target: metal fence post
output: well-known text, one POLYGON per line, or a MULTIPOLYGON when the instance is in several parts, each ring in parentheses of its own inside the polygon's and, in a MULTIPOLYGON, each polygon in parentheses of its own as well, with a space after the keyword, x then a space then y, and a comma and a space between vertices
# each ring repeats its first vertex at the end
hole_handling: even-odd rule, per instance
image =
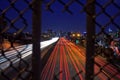
POLYGON ((40 37, 41 29, 40 31, 41 27, 41 0, 33 0, 33 2, 32 9, 33 7, 32 20, 33 20, 32 23, 32 32, 33 46, 32 61, 32 69, 33 73, 32 80, 40 80, 41 68, 41 59, 40 55, 41 57, 40 50, 40 37))
POLYGON ((87 14, 87 44, 86 49, 87 47, 86 52, 86 74, 85 79, 88 80, 93 80, 94 79, 93 74, 94 76, 94 51, 95 53, 94 46, 94 42, 95 38, 94 40, 95 36, 95 25, 93 17, 95 14, 95 5, 94 1, 96 0, 87 0, 87 6, 86 10, 87 14))

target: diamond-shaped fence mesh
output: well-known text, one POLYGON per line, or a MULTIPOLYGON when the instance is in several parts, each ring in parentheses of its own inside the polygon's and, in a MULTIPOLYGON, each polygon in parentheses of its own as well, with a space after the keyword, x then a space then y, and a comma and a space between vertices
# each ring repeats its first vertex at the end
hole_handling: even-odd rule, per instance
POLYGON ((29 43, 33 43, 31 41, 32 36, 31 33, 27 32, 26 33, 27 29, 31 29, 32 17, 31 18, 32 13, 32 9, 31 4, 32 6, 32 1, 30 0, 29 1, 25 0, 1 0, 0 3, 0 80, 24 80, 28 79, 29 80, 31 78, 29 77, 32 73, 31 72, 32 67, 31 65, 31 61, 32 45, 29 43), (29 19, 31 20, 28 20, 29 19))
POLYGON ((120 5, 119 7, 120 2, 117 0, 86 0, 51 0, 47 1, 47 0, 43 2, 46 4, 46 10, 50 11, 50 12, 54 13, 56 12, 54 9, 53 5, 57 2, 62 5, 63 9, 62 8, 61 12, 68 12, 68 14, 70 14, 74 15, 75 11, 70 7, 73 7, 72 4, 76 3, 77 6, 78 4, 80 8, 79 12, 81 16, 81 12, 87 13, 86 14, 87 18, 86 22, 87 28, 87 36, 86 59, 86 79, 89 80, 94 78, 95 80, 99 79, 97 78, 99 75, 100 79, 101 80, 105 79, 106 80, 110 80, 112 79, 119 80, 119 76, 118 75, 120 74, 119 71, 120 68, 119 63, 119 56, 120 50, 119 52, 120 44, 119 40, 120 36, 120 26, 119 22, 120 16, 120 5), (112 42, 115 41, 116 47, 118 50, 118 52, 114 52, 112 42), (96 71, 96 68, 98 68, 98 71, 96 71), (112 68, 113 69, 115 70, 113 72, 112 68), (100 76, 102 75, 103 77, 100 76), (111 70, 109 70, 110 68, 111 70), (94 71, 95 69, 95 73, 94 71), (114 55, 115 54, 117 55, 114 55))
MULTIPOLYGON (((119 80, 120 78, 120 63, 119 65, 120 57, 119 58, 120 49, 119 51, 120 45, 120 1, 118 0, 67 0, 42 0, 42 4, 46 4, 45 9, 53 13, 53 14, 56 12, 53 5, 57 3, 56 2, 60 4, 62 8, 61 12, 67 12, 72 15, 74 15, 75 10, 72 10, 71 5, 75 4, 76 5, 80 7, 79 14, 80 12, 79 16, 81 13, 85 13, 87 18, 86 21, 87 29, 87 33, 86 42, 87 40, 86 49, 86 71, 85 76, 86 74, 86 80, 94 80, 92 79, 98 80, 98 76, 100 80, 119 80), (114 47, 119 50, 115 53, 114 47), (114 42, 115 42, 117 47, 115 47, 114 42)), ((32 10, 33 12, 32 5, 32 1, 30 0, 1 0, 0 5, 0 74, 0 79, 3 80, 27 80, 30 75, 31 75, 31 67, 32 69, 31 62, 31 58, 32 48, 30 43, 32 43, 31 40, 31 33, 27 32, 28 33, 25 33, 28 29, 33 30, 31 29, 32 21, 32 10), (18 46, 18 45, 22 45, 23 46, 18 46)), ((36 8, 37 10, 37 5, 36 8)))

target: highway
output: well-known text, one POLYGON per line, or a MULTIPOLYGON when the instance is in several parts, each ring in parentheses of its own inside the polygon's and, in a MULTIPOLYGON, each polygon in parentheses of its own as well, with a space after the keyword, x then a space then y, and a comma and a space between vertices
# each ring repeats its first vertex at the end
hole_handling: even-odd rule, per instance
MULTIPOLYGON (((86 48, 76 46, 76 45, 69 41, 64 38, 60 38, 56 45, 55 45, 54 49, 51 54, 49 58, 42 71, 41 78, 41 80, 85 80, 85 65, 86 59, 85 54, 86 56, 85 49, 86 48)), ((120 80, 120 72, 118 68, 112 64, 107 62, 104 58, 100 56, 96 56, 95 58, 94 71, 95 74, 92 76, 94 76, 94 80, 120 80)))
MULTIPOLYGON (((20 57, 22 59, 24 59, 32 54, 32 44, 26 44, 28 45, 23 45, 15 47, 16 48, 11 48, 10 51, 5 52, 2 56, 2 54, 0 54, 0 70, 3 70, 9 67, 11 63, 14 64, 20 61, 20 57)), ((58 37, 54 37, 56 38, 53 38, 49 40, 40 42, 41 48, 40 46, 41 50, 42 50, 48 46, 56 42, 59 38, 58 37)))
MULTIPOLYGON (((80 47, 77 46, 73 43, 65 39, 64 37, 60 38, 56 37, 58 38, 53 38, 53 39, 41 42, 40 41, 41 46, 41 48, 40 46, 42 52, 41 57, 43 60, 44 65, 41 76, 41 80, 85 80, 85 68, 86 52, 85 54, 86 49, 82 47, 78 46, 80 47), (54 46, 54 47, 51 52, 49 50, 52 48, 48 46, 54 46), (56 45, 51 45, 56 42, 57 42, 56 45)), ((92 76, 94 76, 94 80, 120 80, 120 70, 119 68, 112 64, 107 62, 104 58, 100 56, 96 56, 95 58, 94 71, 95 74, 92 76)), ((23 45, 13 48, 9 51, 5 52, 4 55, 0 54, 0 71, 2 71, 6 69, 10 66, 11 62, 13 64, 15 64, 20 61, 20 58, 24 60, 28 58, 32 53, 32 44, 27 44, 29 45, 23 45)))

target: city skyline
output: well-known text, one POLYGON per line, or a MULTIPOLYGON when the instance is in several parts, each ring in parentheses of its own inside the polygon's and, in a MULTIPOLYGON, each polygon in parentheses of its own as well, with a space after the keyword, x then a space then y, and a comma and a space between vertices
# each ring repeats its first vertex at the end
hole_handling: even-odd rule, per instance
MULTIPOLYGON (((57 1, 56 1, 51 5, 51 9, 55 12, 51 13, 51 12, 46 10, 46 4, 50 1, 45 0, 45 3, 43 0, 42 9, 42 13, 41 17, 42 25, 41 23, 42 28, 41 29, 43 32, 47 30, 47 29, 51 29, 55 31, 64 31, 68 32, 73 31, 82 32, 86 31, 86 14, 84 10, 83 12, 83 6, 80 5, 76 2, 72 3, 69 7, 69 10, 73 13, 72 15, 66 11, 62 11, 64 10, 64 6, 57 1)), ((99 25, 100 23, 100 27, 103 27, 107 25, 109 27, 106 27, 105 31, 107 32, 110 27, 113 31, 115 31, 119 28, 120 30, 120 16, 114 17, 119 11, 118 7, 117 7, 112 3, 105 7, 105 9, 106 9, 104 13, 101 13, 102 9, 100 6, 96 5, 96 14, 101 14, 96 17, 96 21, 99 25), (111 18, 107 16, 109 15, 115 18, 114 21, 114 23, 112 22, 111 21, 109 25, 106 24, 110 21, 111 18), (108 15, 105 14, 107 13, 108 15), (115 27, 117 26, 118 28, 115 27), (116 24, 118 25, 115 25, 116 24)), ((9 21, 9 20, 11 21, 15 19, 20 14, 12 7, 8 9, 5 14, 5 18, 6 17, 9 19, 5 19, 10 27, 12 26, 9 21)), ((27 28, 23 31, 28 32, 32 32, 32 10, 30 9, 23 14, 23 16, 27 23, 27 28)), ((18 11, 25 10, 23 9, 28 7, 28 5, 24 3, 22 2, 24 1, 19 0, 17 1, 16 1, 14 5, 18 11)), ((4 9, 10 6, 10 2, 9 2, 6 0, 1 0, 0 7, 0 12, 2 16, 4 12, 4 9)), ((20 19, 14 23, 14 26, 19 29, 23 27, 24 25, 24 21, 21 19, 20 19)), ((100 3, 99 5, 103 6, 103 8, 106 4, 107 0, 99 0, 98 3, 100 3)), ((120 4, 120 0, 114 0, 115 5, 116 4, 120 4)), ((96 24, 96 31, 98 31, 98 33, 101 29, 96 24)), ((13 28, 11 29, 7 30, 9 31, 17 31, 13 28)), ((84 1, 80 1, 84 4, 86 3, 86 0, 82 0, 84 1)), ((64 2, 68 3, 68 0, 64 0, 64 2)), ((29 0, 31 1, 33 0, 29 0)))

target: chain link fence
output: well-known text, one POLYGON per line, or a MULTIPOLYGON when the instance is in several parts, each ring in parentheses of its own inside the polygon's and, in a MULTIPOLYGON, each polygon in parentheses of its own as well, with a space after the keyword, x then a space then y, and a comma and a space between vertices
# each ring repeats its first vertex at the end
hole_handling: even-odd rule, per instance
POLYGON ((62 0, 48 0, 50 1, 45 0, 44 2, 46 5, 46 10, 51 11, 49 12, 53 13, 57 12, 54 9, 53 4, 55 4, 57 2, 62 5, 63 9, 62 8, 61 12, 66 12, 69 14, 74 15, 74 10, 71 9, 72 5, 72 4, 77 3, 75 4, 80 6, 78 7, 82 7, 80 11, 79 9, 80 14, 80 16, 82 12, 86 13, 86 18, 87 16, 86 22, 87 28, 86 26, 87 33, 87 37, 86 42, 87 40, 86 49, 86 80, 90 80, 97 79, 96 77, 100 75, 101 73, 105 74, 103 75, 108 77, 107 78, 106 80, 110 80, 114 78, 117 80, 119 80, 119 77, 116 75, 120 74, 119 71, 120 67, 119 66, 119 60, 118 56, 114 56, 112 51, 110 47, 111 46, 111 42, 112 40, 116 40, 118 43, 117 47, 119 48, 120 44, 119 42, 120 34, 120 26, 119 22, 120 16, 120 5, 119 7, 120 2, 117 0, 104 0, 106 1, 98 0, 70 0, 66 1, 62 0), (112 65, 114 69, 115 67, 118 71, 114 72, 110 71, 109 74, 107 74, 108 66, 110 69, 112 65), (93 65, 97 65, 99 67, 99 71, 96 73, 94 73, 95 66, 93 65), (97 63, 99 62, 98 59, 102 61, 104 63, 97 63), (112 31, 112 29, 115 29, 115 31, 112 31), (102 55, 102 59, 101 57, 102 55))
POLYGON ((31 78, 31 68, 32 70, 31 55, 30 55, 32 52, 32 45, 29 43, 33 43, 31 41, 32 35, 31 35, 32 33, 27 32, 29 28, 31 30, 32 26, 31 25, 32 21, 32 1, 30 0, 1 0, 0 3, 0 80, 30 80, 31 78), (31 20, 28 20, 29 19, 31 20))
POLYGON ((74 3, 78 3, 75 5, 79 5, 81 7, 80 14, 84 12, 85 13, 87 18, 86 21, 87 29, 86 27, 87 32, 86 61, 86 80, 92 80, 97 78, 95 77, 100 75, 99 74, 103 73, 104 75, 102 76, 107 76, 107 80, 110 80, 114 78, 117 80, 119 80, 119 76, 117 76, 119 73, 120 68, 118 64, 119 60, 118 56, 111 55, 114 53, 111 53, 110 48, 109 48, 111 40, 113 40, 113 39, 118 41, 118 48, 120 45, 119 41, 120 35, 120 9, 120 5, 119 7, 120 1, 118 0, 104 0, 106 1, 100 0, 70 0, 66 1, 62 0, 44 0, 40 1, 34 0, 33 1, 29 0, 1 0, 0 5, 0 74, 0 79, 3 80, 31 80, 32 78, 32 74, 31 70, 33 66, 33 80, 39 80, 40 78, 40 71, 41 65, 37 65, 42 62, 41 61, 39 57, 40 55, 41 54, 37 54, 40 49, 38 43, 40 40, 37 35, 41 34, 38 27, 42 24, 40 22, 41 10, 40 6, 41 2, 46 5, 46 10, 50 11, 52 13, 57 12, 53 9, 52 5, 56 2, 57 2, 64 8, 60 11, 63 12, 68 12, 68 14, 74 15, 74 11, 70 9, 70 6, 74 3), (33 53, 35 53, 32 58, 31 55, 27 55, 27 57, 26 58, 26 54, 30 54, 32 53, 32 46, 28 43, 32 43, 30 38, 33 34, 34 41, 33 39, 33 53), (111 69, 115 68, 118 70, 114 72, 109 72, 109 75, 105 73, 107 73, 108 67, 111 69), (96 65, 99 67, 99 71, 96 73, 94 73, 94 69, 95 69, 94 65, 96 65), (110 28, 110 27, 114 27, 118 31, 114 32, 110 29, 110 28), (28 29, 33 30, 33 33, 25 33, 28 29), (34 59, 33 60, 32 64, 30 59, 34 59), (24 46, 17 46, 19 45, 23 44, 22 45, 24 46), (103 63, 99 63, 97 62, 102 62, 103 63), (31 25, 33 25, 33 29, 32 27, 31 25), (34 3, 32 2, 35 1, 34 3), (32 6, 33 3, 33 8, 32 6))

